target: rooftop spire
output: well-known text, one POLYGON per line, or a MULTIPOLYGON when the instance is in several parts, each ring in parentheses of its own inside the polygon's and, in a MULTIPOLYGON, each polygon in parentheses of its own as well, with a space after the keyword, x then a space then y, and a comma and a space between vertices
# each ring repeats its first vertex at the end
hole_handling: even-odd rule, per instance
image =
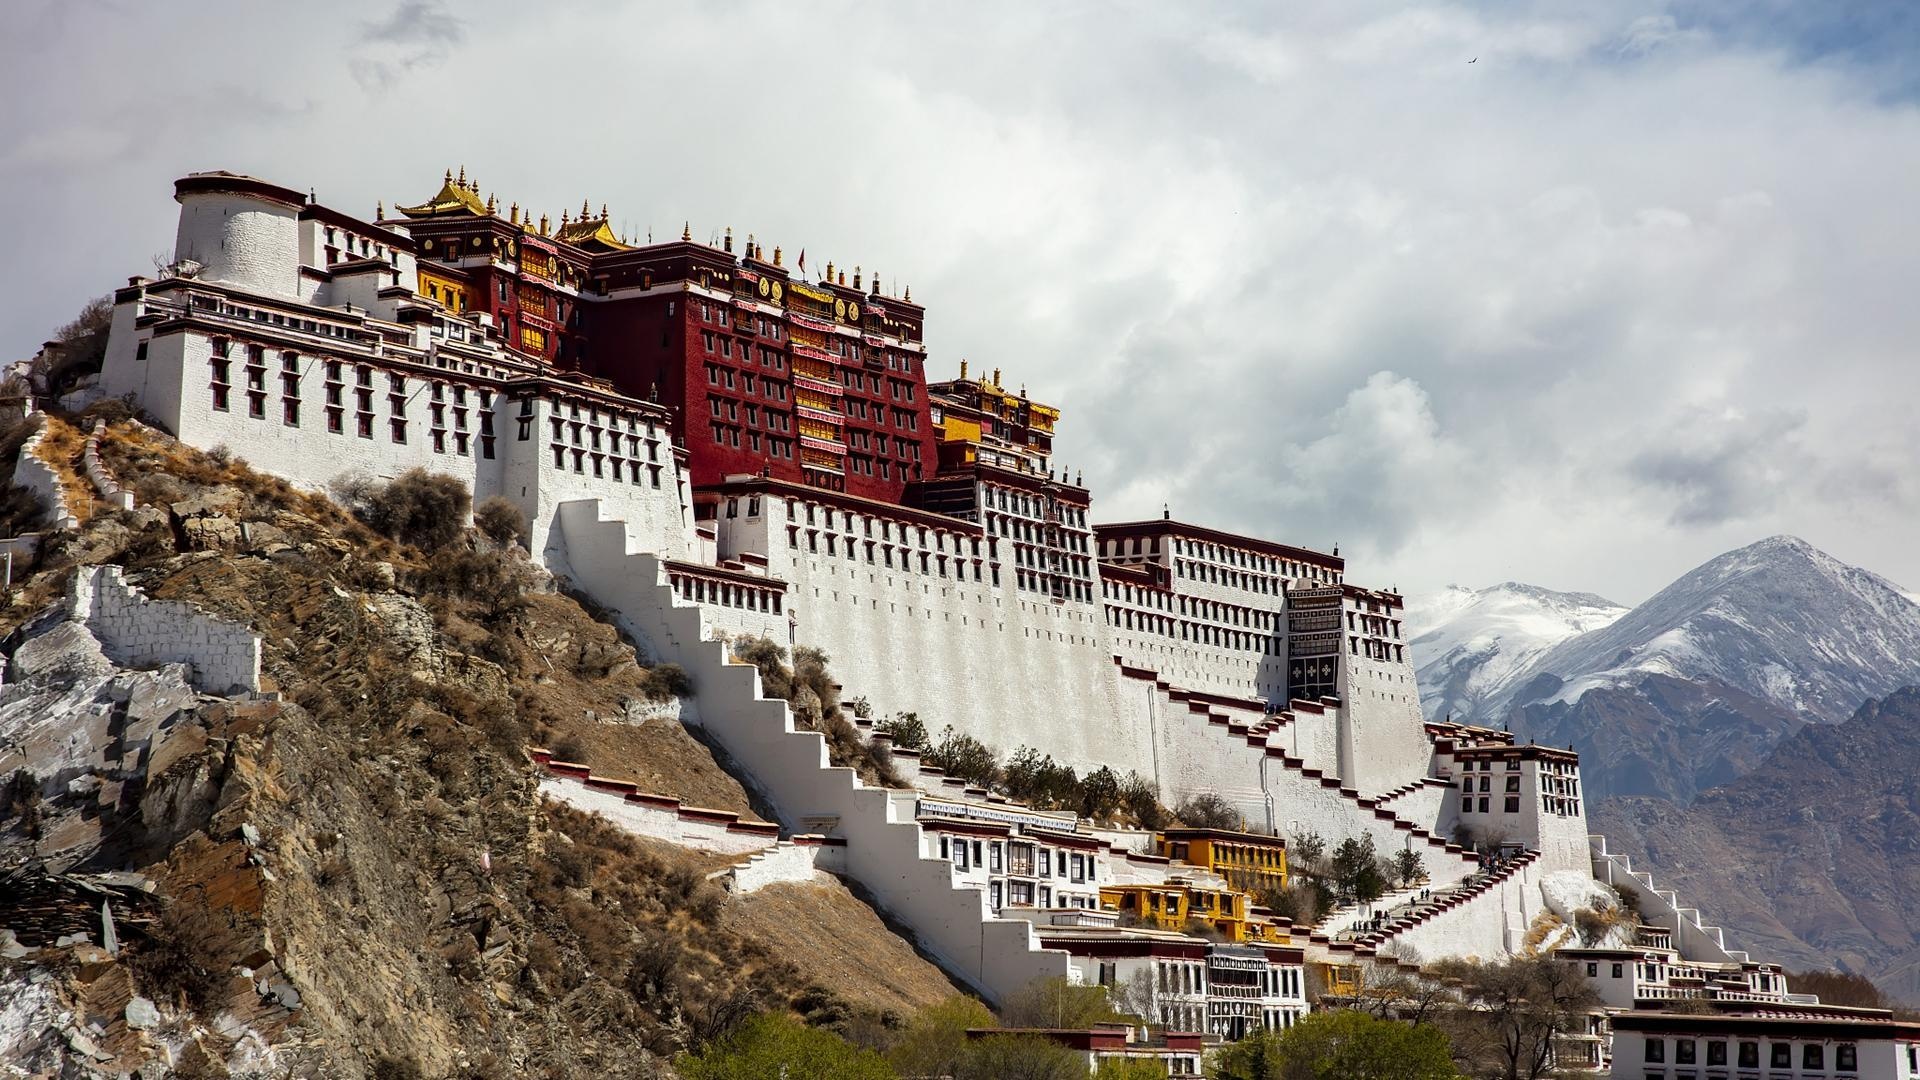
POLYGON ((691 241, 690 222, 683 224, 683 232, 682 241, 691 241))

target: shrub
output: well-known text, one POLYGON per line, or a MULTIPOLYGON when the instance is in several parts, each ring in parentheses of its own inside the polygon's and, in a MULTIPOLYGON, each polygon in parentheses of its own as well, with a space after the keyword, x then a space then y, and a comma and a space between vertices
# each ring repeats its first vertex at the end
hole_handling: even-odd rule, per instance
POLYGON ((413 545, 424 551, 436 551, 458 539, 464 530, 470 499, 466 486, 456 478, 443 474, 432 474, 416 467, 368 495, 363 517, 370 527, 394 540, 413 545))
POLYGON ((661 663, 649 669, 641 687, 643 694, 651 700, 660 701, 693 696, 694 686, 690 676, 680 665, 672 663, 661 663))
POLYGON ((997 1034, 969 1042, 952 1076, 956 1080, 1084 1080, 1089 1074, 1084 1058, 1072 1050, 1047 1038, 1029 1035, 997 1034))
POLYGON ((683 1055, 675 1061, 683 1080, 761 1080, 780 1076, 790 1080, 893 1080, 894 1074, 877 1052, 857 1049, 830 1032, 809 1028, 786 1015, 764 1014, 751 1019, 697 1053, 683 1055))
POLYGON ((509 500, 496 494, 480 501, 474 508, 474 525, 481 533, 497 543, 503 545, 522 542, 527 535, 527 520, 518 507, 509 500))
POLYGON ((1234 830, 1242 828, 1243 822, 1242 815, 1223 797, 1211 791, 1190 796, 1173 811, 1178 820, 1188 827, 1234 830))

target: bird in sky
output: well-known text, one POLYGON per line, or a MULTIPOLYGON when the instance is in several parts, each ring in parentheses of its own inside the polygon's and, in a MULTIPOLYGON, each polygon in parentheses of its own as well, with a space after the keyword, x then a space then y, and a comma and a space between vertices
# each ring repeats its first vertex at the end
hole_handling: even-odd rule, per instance
POLYGON ((1477 56, 1469 61, 1469 64, 1477 63, 1477 56))

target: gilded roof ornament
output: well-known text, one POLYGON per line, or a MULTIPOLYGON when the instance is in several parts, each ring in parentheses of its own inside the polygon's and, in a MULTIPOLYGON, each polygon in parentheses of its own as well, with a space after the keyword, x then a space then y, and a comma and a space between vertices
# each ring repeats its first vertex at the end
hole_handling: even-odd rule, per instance
POLYGON ((395 210, 411 218, 466 214, 478 217, 488 215, 486 204, 480 200, 477 194, 449 175, 440 191, 424 203, 413 206, 397 206, 395 210))
MULTIPOLYGON (((682 241, 691 241, 690 222, 683 224, 683 230, 682 241)), ((731 232, 729 228, 729 237, 731 232)))

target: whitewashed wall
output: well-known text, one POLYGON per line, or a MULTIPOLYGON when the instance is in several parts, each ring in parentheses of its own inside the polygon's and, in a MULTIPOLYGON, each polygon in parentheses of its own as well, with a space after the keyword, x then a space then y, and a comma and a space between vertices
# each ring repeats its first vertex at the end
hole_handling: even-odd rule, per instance
POLYGON ((175 662, 190 665, 193 685, 202 691, 219 694, 259 690, 261 642, 246 626, 210 615, 185 602, 153 600, 125 583, 120 566, 103 565, 77 569, 68 590, 69 618, 84 622, 110 658, 123 667, 148 667, 175 662))

